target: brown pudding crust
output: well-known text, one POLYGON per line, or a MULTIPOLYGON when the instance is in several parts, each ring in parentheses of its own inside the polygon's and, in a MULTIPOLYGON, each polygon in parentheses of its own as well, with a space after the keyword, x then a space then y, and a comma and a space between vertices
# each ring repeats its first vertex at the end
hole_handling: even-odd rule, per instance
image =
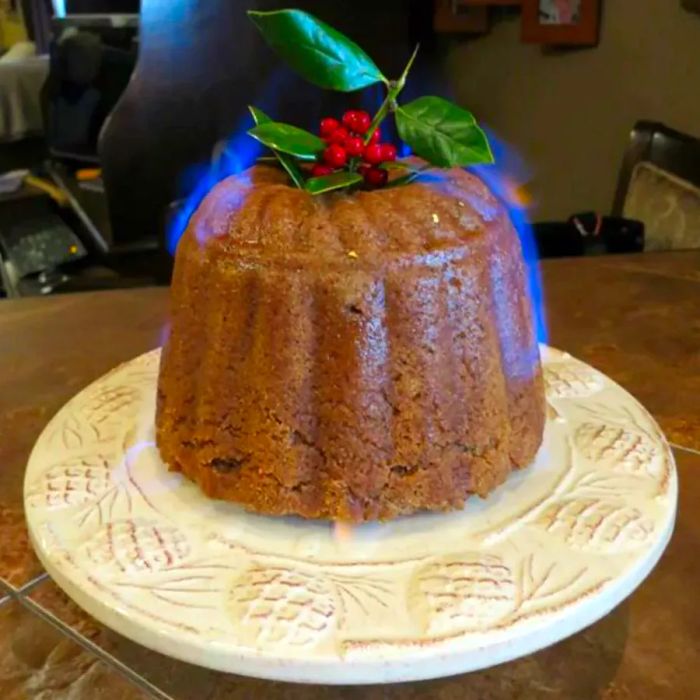
POLYGON ((510 472, 531 462, 541 443, 545 412, 542 378, 519 240, 504 210, 479 179, 458 169, 429 182, 368 192, 331 194, 314 197, 285 185, 285 175, 270 167, 259 166, 217 185, 200 206, 178 247, 172 286, 172 326, 162 354, 156 422, 158 446, 165 463, 197 483, 209 497, 238 502, 254 512, 356 521, 384 519, 418 511, 459 509, 471 493, 486 497, 510 472))

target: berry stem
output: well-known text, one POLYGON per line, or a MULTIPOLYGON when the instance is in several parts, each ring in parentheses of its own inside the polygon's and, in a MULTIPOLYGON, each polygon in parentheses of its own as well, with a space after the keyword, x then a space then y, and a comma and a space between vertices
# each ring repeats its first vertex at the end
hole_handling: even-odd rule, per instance
POLYGON ((405 85, 406 79, 409 72, 417 55, 420 45, 417 44, 400 78, 396 81, 389 81, 387 84, 388 92, 386 97, 373 119, 364 137, 364 145, 368 144, 374 132, 390 111, 395 111, 397 104, 396 100, 399 94, 405 85))

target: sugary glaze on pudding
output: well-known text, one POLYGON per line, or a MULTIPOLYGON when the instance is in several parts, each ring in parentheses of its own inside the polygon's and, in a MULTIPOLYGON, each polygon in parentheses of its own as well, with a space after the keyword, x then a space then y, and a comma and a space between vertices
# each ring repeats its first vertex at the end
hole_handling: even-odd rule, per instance
POLYGON ((192 219, 178 247, 172 285, 172 327, 161 358, 156 421, 158 447, 169 468, 183 473, 211 497, 236 502, 255 512, 354 521, 391 518, 416 511, 457 509, 473 494, 484 497, 505 480, 513 468, 525 467, 534 457, 542 440, 545 409, 541 369, 519 240, 504 209, 479 179, 461 170, 448 171, 431 182, 350 194, 346 192, 314 196, 287 185, 286 176, 277 169, 258 165, 240 176, 225 179, 210 192, 192 219))

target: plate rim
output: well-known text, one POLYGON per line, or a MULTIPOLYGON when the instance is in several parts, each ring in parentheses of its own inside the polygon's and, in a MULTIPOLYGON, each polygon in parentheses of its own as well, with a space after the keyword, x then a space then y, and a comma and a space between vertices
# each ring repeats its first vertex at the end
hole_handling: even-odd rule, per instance
POLYGON ((153 350, 120 364, 79 391, 52 416, 31 450, 24 479, 24 508, 31 543, 46 572, 75 603, 102 624, 131 640, 164 655, 219 671, 272 680, 300 683, 321 683, 331 685, 357 685, 424 680, 475 671, 517 659, 556 643, 598 621, 628 597, 654 569, 672 537, 677 512, 678 482, 673 451, 654 418, 629 392, 600 371, 562 351, 543 345, 543 351, 553 356, 552 361, 569 358, 595 371, 638 407, 646 418, 658 431, 659 442, 669 466, 668 508, 652 543, 625 571, 593 594, 566 606, 548 617, 548 622, 509 630, 503 639, 478 647, 467 647, 464 635, 456 639, 431 643, 428 648, 411 654, 410 645, 404 645, 400 656, 384 657, 378 652, 372 660, 365 658, 319 657, 309 658, 277 652, 271 653, 229 642, 201 637, 188 633, 174 643, 172 631, 141 620, 78 585, 64 569, 64 562, 55 560, 40 546, 27 502, 31 463, 35 460, 42 436, 60 414, 84 392, 135 361, 157 351, 153 350))

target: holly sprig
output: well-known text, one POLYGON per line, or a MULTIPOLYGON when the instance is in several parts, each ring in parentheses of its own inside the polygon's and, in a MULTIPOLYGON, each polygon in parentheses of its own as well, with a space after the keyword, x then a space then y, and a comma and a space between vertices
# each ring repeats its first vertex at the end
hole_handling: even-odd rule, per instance
MULTIPOLYGON (((493 155, 486 136, 472 113, 441 97, 425 96, 404 104, 398 101, 418 51, 417 46, 398 80, 387 79, 366 52, 350 39, 312 15, 295 9, 264 12, 249 10, 248 15, 258 28, 266 41, 292 68, 309 81, 323 88, 344 92, 352 92, 380 83, 386 86, 386 96, 362 137, 365 147, 376 141, 375 133, 388 115, 393 115, 399 136, 413 151, 431 166, 442 168, 461 167, 494 162, 493 155)), ((345 169, 318 177, 305 177, 302 163, 317 161, 329 145, 321 138, 296 126, 274 121, 257 108, 250 107, 256 125, 247 133, 271 149, 296 186, 314 194, 359 185, 365 178, 357 171, 361 167, 357 158, 350 158, 345 169)), ((392 181, 391 185, 409 182, 425 171, 400 162, 380 164, 380 169, 400 168, 408 170, 403 176, 392 181)))

